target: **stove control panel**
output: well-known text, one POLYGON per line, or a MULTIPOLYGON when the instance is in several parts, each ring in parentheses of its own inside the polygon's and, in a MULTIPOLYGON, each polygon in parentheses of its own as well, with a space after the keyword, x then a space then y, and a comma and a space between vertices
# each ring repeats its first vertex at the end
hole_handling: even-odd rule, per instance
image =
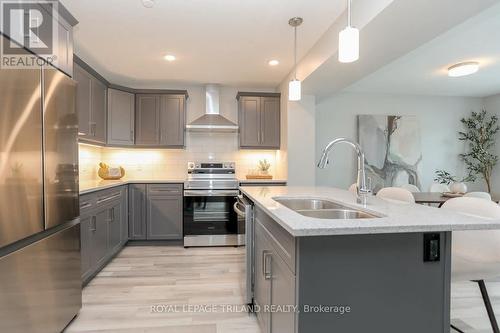
POLYGON ((205 169, 230 169, 234 170, 235 168, 235 162, 188 162, 188 170, 205 169))

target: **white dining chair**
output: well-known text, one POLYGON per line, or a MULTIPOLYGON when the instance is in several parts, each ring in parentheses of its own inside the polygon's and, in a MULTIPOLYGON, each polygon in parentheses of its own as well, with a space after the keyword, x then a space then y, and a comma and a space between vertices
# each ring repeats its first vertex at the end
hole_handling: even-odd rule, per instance
POLYGON ((403 188, 397 187, 385 187, 387 188, 382 188, 377 194, 376 196, 385 200, 400 202, 409 203, 415 203, 415 199, 411 192, 408 190, 403 188))
POLYGON ((469 192, 464 195, 464 197, 469 197, 485 199, 491 201, 492 199, 491 195, 489 193, 485 192, 469 192))
POLYGON ((421 192, 419 188, 415 185, 411 184, 405 184, 401 186, 400 187, 405 189, 413 193, 421 192))
MULTIPOLYGON (((487 231, 459 231, 453 232, 452 239, 452 281, 473 281, 478 283, 493 331, 499 333, 499 328, 490 301, 484 280, 490 278, 500 277, 500 230, 489 230, 487 231)), ((500 219, 500 206, 490 200, 474 197, 462 197, 451 199, 442 205, 442 209, 446 209, 468 215, 475 216, 482 219, 500 219)))
POLYGON ((432 183, 429 189, 429 192, 437 192, 442 193, 449 192, 451 191, 448 185, 444 184, 432 183))

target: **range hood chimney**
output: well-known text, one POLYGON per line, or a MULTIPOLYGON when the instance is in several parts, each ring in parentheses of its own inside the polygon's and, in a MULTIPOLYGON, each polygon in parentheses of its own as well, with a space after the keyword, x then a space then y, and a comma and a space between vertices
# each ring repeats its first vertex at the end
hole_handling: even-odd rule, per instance
POLYGON ((220 86, 212 84, 206 86, 206 105, 205 114, 192 122, 186 126, 188 131, 209 132, 238 132, 238 125, 237 125, 221 115, 220 114, 220 86))

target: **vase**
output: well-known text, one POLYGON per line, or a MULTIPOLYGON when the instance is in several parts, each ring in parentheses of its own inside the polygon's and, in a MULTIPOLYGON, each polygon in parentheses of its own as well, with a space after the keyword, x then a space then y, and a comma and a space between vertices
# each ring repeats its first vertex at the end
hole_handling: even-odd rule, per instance
POLYGON ((456 183, 452 183, 450 187, 451 192, 456 193, 460 193, 464 194, 467 193, 467 187, 465 183, 461 182, 454 182, 456 183))

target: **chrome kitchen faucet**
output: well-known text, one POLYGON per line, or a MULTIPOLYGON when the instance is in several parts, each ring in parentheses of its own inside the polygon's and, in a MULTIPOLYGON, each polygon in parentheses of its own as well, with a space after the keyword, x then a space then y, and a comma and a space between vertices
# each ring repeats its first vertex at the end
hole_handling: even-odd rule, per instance
POLYGON ((318 163, 318 168, 324 169, 329 162, 329 154, 333 147, 340 143, 344 143, 349 145, 356 151, 357 155, 358 168, 357 173, 356 193, 357 197, 357 202, 365 206, 367 205, 367 201, 372 192, 370 188, 367 184, 367 181, 365 169, 365 159, 364 154, 359 144, 355 142, 349 140, 345 138, 339 138, 330 142, 324 149, 321 157, 318 163))

